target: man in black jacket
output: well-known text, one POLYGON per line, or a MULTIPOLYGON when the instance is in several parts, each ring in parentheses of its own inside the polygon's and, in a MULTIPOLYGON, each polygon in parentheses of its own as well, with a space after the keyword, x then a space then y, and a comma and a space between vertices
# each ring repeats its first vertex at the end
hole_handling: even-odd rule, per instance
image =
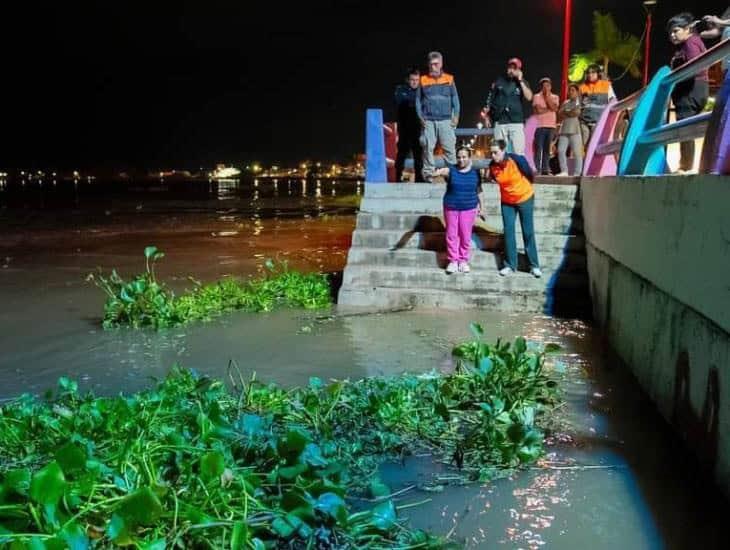
POLYGON ((522 68, 522 61, 518 58, 508 59, 506 75, 499 76, 492 85, 486 103, 486 125, 490 126, 490 119, 494 129, 494 140, 505 140, 509 151, 521 155, 525 155, 525 142, 524 127, 525 117, 523 107, 523 101, 531 102, 534 94, 523 77, 522 68))
POLYGON ((397 86, 395 92, 395 101, 397 112, 398 133, 397 154, 395 163, 396 177, 396 182, 401 182, 404 164, 409 152, 412 152, 414 162, 415 182, 424 182, 422 171, 423 161, 423 150, 420 142, 421 124, 416 112, 415 103, 420 80, 420 74, 418 69, 414 68, 408 71, 406 83, 397 86))

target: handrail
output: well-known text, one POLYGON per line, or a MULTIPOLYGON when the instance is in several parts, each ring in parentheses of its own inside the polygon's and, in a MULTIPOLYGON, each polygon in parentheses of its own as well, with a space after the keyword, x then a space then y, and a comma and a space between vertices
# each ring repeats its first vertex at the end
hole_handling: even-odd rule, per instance
POLYGON ((730 160, 730 109, 727 105, 727 99, 730 94, 730 72, 727 76, 712 113, 704 113, 672 123, 666 124, 666 111, 674 86, 730 55, 730 39, 726 39, 692 60, 673 70, 665 66, 656 73, 648 86, 619 101, 614 101, 604 110, 588 145, 583 175, 660 175, 667 171, 665 148, 667 144, 705 137, 705 142, 702 157, 702 172, 730 174, 730 167, 720 167, 726 157, 730 160), (623 112, 634 109, 623 140, 613 139, 616 127, 623 112), (618 155, 618 164, 613 158, 618 155))

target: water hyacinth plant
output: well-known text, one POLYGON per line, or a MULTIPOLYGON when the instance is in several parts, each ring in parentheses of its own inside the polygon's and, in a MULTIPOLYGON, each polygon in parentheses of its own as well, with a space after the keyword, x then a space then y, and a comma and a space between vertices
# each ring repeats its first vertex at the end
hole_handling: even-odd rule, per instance
POLYGON ((555 382, 544 371, 545 352, 527 350, 524 340, 487 346, 481 339, 481 327, 473 326, 478 338, 454 348, 460 364, 453 373, 369 378, 357 381, 333 381, 330 385, 313 378, 308 387, 287 389, 243 378, 233 364, 229 370, 233 392, 220 382, 176 367, 156 388, 128 396, 102 397, 80 394, 74 381, 61 378, 57 393, 42 400, 25 395, 0 407, 0 548, 109 548, 126 545, 146 549, 185 548, 263 549, 268 548, 385 548, 418 549, 450 547, 447 541, 407 526, 398 509, 405 507, 378 478, 378 465, 388 459, 423 450, 458 469, 464 479, 487 479, 534 462, 542 451, 541 423, 558 400, 555 382))
POLYGON ((297 307, 311 309, 325 308, 331 305, 330 287, 325 274, 305 274, 288 269, 285 263, 266 262, 266 275, 260 278, 243 281, 233 278, 225 278, 213 284, 204 285, 196 281, 194 289, 176 297, 174 293, 155 277, 155 263, 165 255, 154 246, 147 246, 145 250, 145 271, 126 282, 114 269, 107 277, 100 270, 86 278, 103 290, 107 297, 104 307, 103 328, 129 327, 134 328, 150 327, 157 329, 179 326, 192 321, 207 321, 225 312, 236 310, 242 310, 255 312, 270 311, 277 307, 297 307))

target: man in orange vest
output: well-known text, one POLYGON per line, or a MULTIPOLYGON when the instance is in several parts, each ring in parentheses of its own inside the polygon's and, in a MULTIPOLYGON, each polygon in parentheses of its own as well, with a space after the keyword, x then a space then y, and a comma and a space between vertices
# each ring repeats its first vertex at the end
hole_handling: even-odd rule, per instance
POLYGON ((585 81, 581 85, 579 90, 582 98, 582 108, 580 118, 584 144, 587 144, 598 121, 603 111, 607 106, 610 100, 616 98, 616 95, 609 80, 603 78, 602 68, 597 64, 592 64, 587 67, 585 81))

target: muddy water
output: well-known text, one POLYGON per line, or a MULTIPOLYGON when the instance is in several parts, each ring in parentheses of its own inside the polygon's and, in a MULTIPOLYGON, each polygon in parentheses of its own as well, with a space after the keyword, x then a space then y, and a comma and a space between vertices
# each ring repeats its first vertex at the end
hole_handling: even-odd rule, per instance
POLYGON ((27 391, 39 393, 52 386, 61 374, 78 379, 82 387, 103 394, 146 388, 176 363, 222 378, 231 359, 247 374, 286 385, 305 384, 311 375, 329 379, 451 368, 450 347, 468 336, 468 322, 481 321, 490 339, 523 335, 535 343, 558 342, 565 348, 552 367, 561 378, 566 398, 564 433, 549 442, 547 457, 532 469, 483 486, 449 487, 435 494, 418 488, 455 472, 424 457, 384 466, 382 474, 393 490, 407 490, 399 497, 398 506, 428 501, 401 511, 414 525, 444 534, 470 548, 725 548, 724 514, 728 505, 696 475, 696 470, 624 369, 602 346, 600 336, 584 321, 479 312, 407 312, 373 315, 343 315, 333 312, 280 311, 268 314, 231 314, 209 323, 154 333, 146 331, 102 331, 99 325, 103 296, 83 279, 95 266, 116 267, 126 275, 142 268, 142 247, 153 243, 168 254, 159 267, 160 276, 178 290, 189 284, 184 274, 205 281, 227 274, 246 275, 258 272, 266 258, 286 259, 296 267, 334 271, 342 269, 354 221, 355 186, 339 196, 326 183, 319 188, 274 194, 271 189, 237 188, 213 196, 83 195, 69 202, 47 199, 42 205, 33 196, 6 202, 0 213, 0 340, 0 399, 27 391))

